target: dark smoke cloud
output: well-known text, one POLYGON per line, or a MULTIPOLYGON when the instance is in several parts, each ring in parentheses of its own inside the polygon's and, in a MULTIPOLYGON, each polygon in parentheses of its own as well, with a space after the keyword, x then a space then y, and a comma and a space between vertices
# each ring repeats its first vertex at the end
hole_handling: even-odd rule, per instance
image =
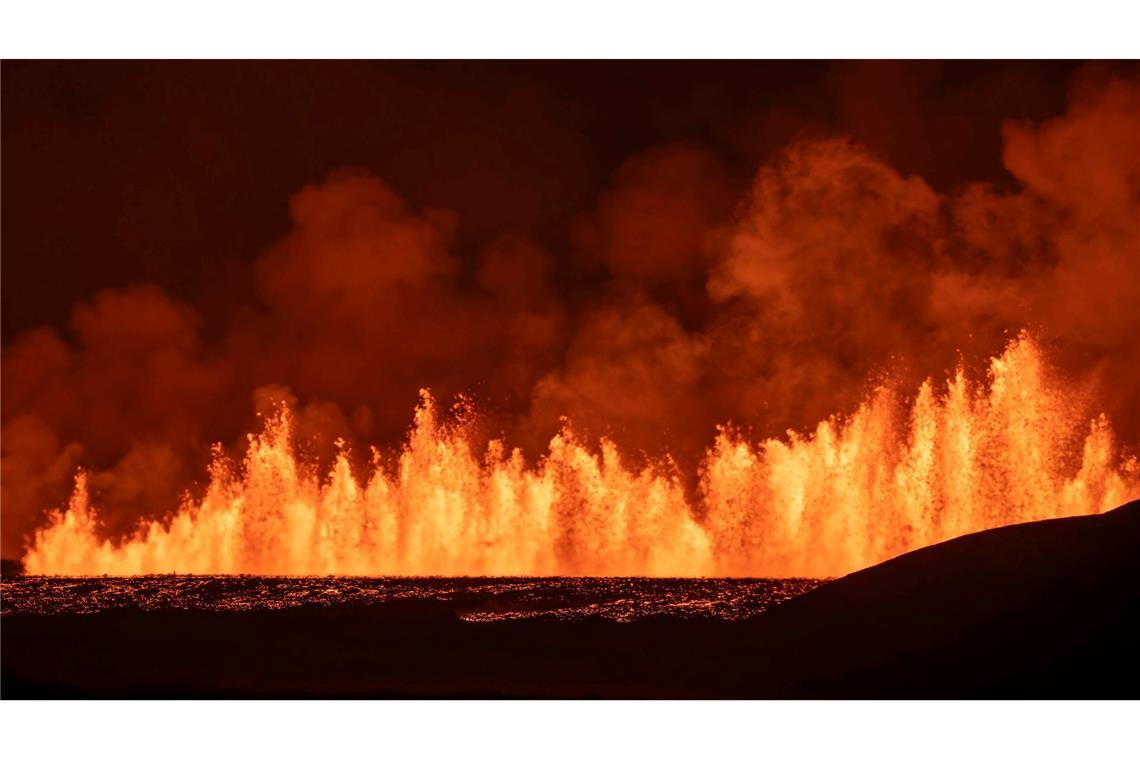
MULTIPOLYGON (((1066 113, 1046 120, 1010 120, 992 136, 1007 176, 950 187, 923 174, 916 140, 935 134, 958 157, 957 130, 931 126, 948 107, 925 94, 937 71, 854 66, 830 78, 844 134, 813 127, 788 101, 772 107, 776 150, 758 148, 746 174, 739 169, 742 133, 723 126, 705 141, 670 139, 617 161, 598 195, 570 216, 563 237, 536 234, 536 224, 500 224, 468 253, 467 216, 407 197, 386 175, 360 168, 337 170, 292 192, 287 227, 252 263, 247 289, 224 282, 236 269, 218 268, 214 296, 191 300, 152 283, 103 289, 75 304, 65 326, 26 329, 3 346, 3 553, 13 556, 45 510, 64 502, 76 466, 88 467, 111 534, 128 531, 137 519, 171 511, 183 489, 199 488, 212 441, 237 452, 260 414, 283 402, 295 409, 300 442, 314 458, 327 457, 339 436, 362 458, 369 443, 398 444, 422 386, 446 401, 464 392, 488 413, 488 429, 537 454, 565 415, 586 435, 609 435, 634 453, 671 454, 691 472, 719 423, 730 420, 762 436, 805 426, 857 404, 873 374, 895 364, 906 377, 939 376, 960 360, 986 357, 1023 326, 1040 332, 1064 369, 1088 382, 1097 409, 1110 413, 1129 442, 1140 436, 1140 312, 1133 303, 1140 280, 1140 83, 1096 67, 1075 76, 1066 113), (877 113, 858 98, 885 83, 906 93, 877 113)), ((948 100, 975 104, 1011 87, 1000 82, 979 94, 964 88, 948 100)), ((541 198, 523 205, 532 219, 553 213, 541 198)))

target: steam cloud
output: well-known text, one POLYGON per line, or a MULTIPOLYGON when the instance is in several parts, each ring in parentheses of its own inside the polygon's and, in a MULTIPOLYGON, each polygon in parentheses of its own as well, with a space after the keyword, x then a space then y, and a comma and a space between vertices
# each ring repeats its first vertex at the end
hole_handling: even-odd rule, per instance
POLYGON ((1007 123, 1002 130, 1004 164, 1016 186, 971 185, 943 194, 844 136, 801 136, 760 165, 745 193, 713 152, 691 144, 662 145, 627 159, 592 206, 571 225, 572 256, 559 258, 523 234, 508 233, 485 248, 474 265, 455 256, 452 243, 461 220, 447 210, 410 207, 384 180, 361 169, 342 169, 290 197, 291 230, 256 261, 254 299, 234 310, 223 330, 208 330, 196 309, 149 284, 106 290, 75 306, 66 330, 44 327, 25 332, 3 348, 3 553, 15 557, 46 511, 65 503, 76 466, 86 467, 111 535, 177 507, 179 491, 200 481, 214 440, 237 450, 261 413, 282 402, 293 407, 298 439, 316 457, 329 457, 339 436, 362 458, 370 445, 399 443, 422 386, 443 400, 467 393, 488 415, 485 426, 530 450, 540 450, 566 415, 585 435, 607 435, 630 451, 672 455, 690 472, 726 420, 764 436, 810 427, 833 413, 849 411, 866 394, 868 378, 888 366, 911 379, 942 375, 957 364, 995 355, 1016 331, 1027 326, 1053 349, 1055 362, 1087 387, 1091 412, 1106 411, 1127 443, 1140 437, 1140 197, 1140 82, 1087 76, 1075 79, 1066 115, 1039 123, 1007 123), (591 283, 568 293, 566 281, 591 283))

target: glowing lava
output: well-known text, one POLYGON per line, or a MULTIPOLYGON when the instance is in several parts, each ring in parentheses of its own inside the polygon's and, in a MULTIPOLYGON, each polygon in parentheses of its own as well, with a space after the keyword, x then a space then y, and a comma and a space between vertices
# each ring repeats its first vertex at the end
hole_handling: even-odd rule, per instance
POLYGON ((424 391, 409 436, 393 472, 375 461, 364 479, 357 478, 343 452, 324 477, 299 463, 292 444, 290 415, 283 411, 252 438, 243 466, 235 467, 217 450, 208 489, 200 502, 189 498, 171 519, 142 524, 135 534, 119 541, 101 538, 82 472, 66 510, 56 512, 34 536, 23 562, 28 573, 71 575, 173 573, 226 574, 789 576, 831 577, 952 536, 1021 521, 1101 512, 1140 495, 1140 464, 1119 454, 1106 418, 1084 419, 1063 384, 1050 377, 1038 347, 1024 334, 992 362, 986 383, 972 383, 961 370, 941 389, 926 381, 908 405, 887 387, 873 393, 850 417, 821 422, 812 433, 752 443, 725 427, 705 456, 696 503, 688 499, 676 470, 666 462, 633 468, 609 440, 593 448, 576 439, 569 426, 552 440, 545 456, 529 465, 521 452, 493 442, 482 455, 472 449, 465 424, 442 425, 431 397, 424 391))

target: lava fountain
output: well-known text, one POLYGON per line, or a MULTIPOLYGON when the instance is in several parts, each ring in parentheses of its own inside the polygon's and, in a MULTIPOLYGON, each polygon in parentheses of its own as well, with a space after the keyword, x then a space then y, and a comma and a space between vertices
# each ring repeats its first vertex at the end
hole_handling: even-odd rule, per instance
POLYGON ((481 452, 470 444, 469 423, 441 423, 433 398, 425 391, 395 468, 385 468, 378 453, 363 479, 354 473, 344 451, 323 475, 300 462, 293 446, 291 418, 284 408, 253 436, 243 463, 235 465, 217 447, 207 490, 199 501, 189 497, 171 518, 142 523, 133 535, 117 540, 103 537, 81 471, 68 505, 33 535, 23 562, 28 573, 71 575, 206 574, 782 576, 835 576, 953 536, 1020 521, 1098 513, 1140 495, 1140 462, 1119 452, 1106 417, 1085 418, 1072 390, 1050 372, 1039 347, 1024 333, 991 361, 987 378, 974 382, 961 368, 942 388, 927 380, 908 401, 886 385, 874 390, 850 416, 822 421, 809 433, 751 443, 730 427, 722 428, 704 458, 696 497, 688 496, 676 467, 667 461, 633 467, 610 440, 587 446, 568 424, 536 462, 494 440, 481 452))

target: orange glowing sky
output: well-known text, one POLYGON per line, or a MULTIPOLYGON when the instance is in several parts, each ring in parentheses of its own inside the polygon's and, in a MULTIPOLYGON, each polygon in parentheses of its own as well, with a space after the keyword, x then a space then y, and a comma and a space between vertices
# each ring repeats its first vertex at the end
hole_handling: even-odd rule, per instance
POLYGON ((3 552, 38 572, 209 572, 464 574, 835 575, 962 532, 1014 521, 1102 511, 1137 495, 1136 451, 1140 442, 1140 311, 1140 79, 1134 65, 963 64, 565 65, 164 64, 157 75, 133 64, 6 64, 5 183, 14 190, 4 225, 2 455, 3 552), (289 82, 328 78, 340 88, 293 88, 289 82), (456 415, 435 407, 466 397, 456 415), (631 83, 647 98, 626 104, 631 83))

